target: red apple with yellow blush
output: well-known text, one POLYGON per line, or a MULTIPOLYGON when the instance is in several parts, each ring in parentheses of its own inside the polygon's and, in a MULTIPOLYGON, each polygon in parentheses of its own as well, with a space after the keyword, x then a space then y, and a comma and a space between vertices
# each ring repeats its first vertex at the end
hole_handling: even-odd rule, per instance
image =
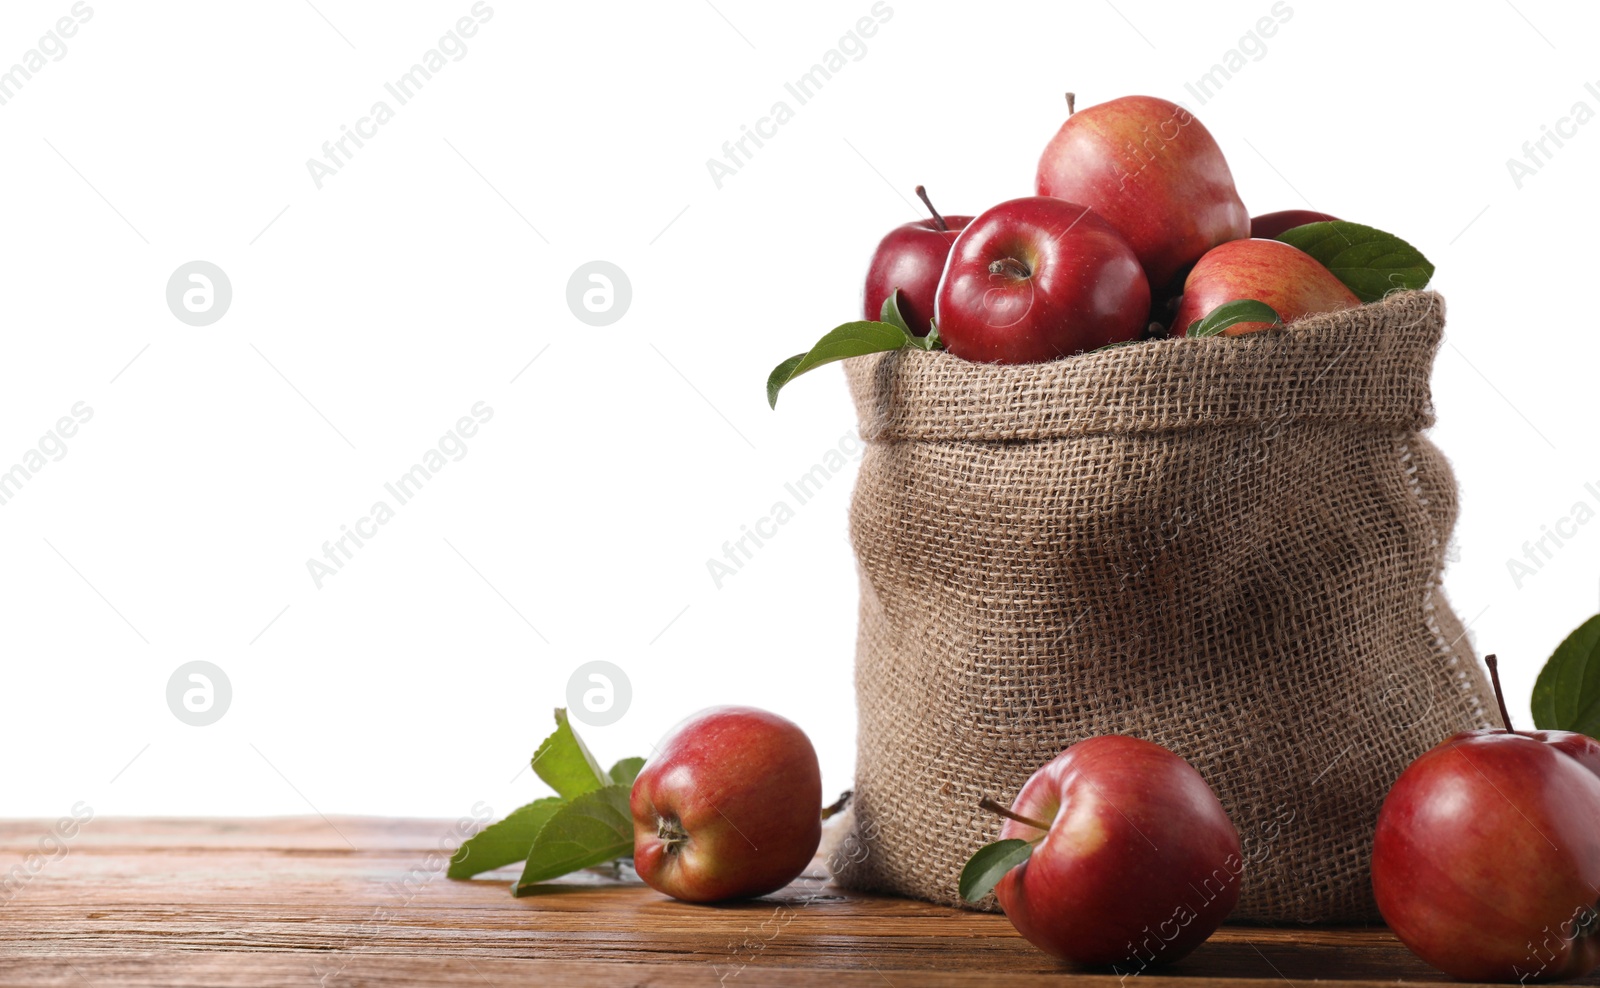
MULTIPOLYGON (((1202 319, 1218 306, 1233 300, 1258 300, 1272 307, 1286 325, 1315 314, 1360 306, 1360 299, 1315 258, 1288 244, 1273 240, 1245 239, 1222 244, 1202 257, 1185 280, 1183 296, 1171 326, 1170 335, 1181 338, 1194 321, 1202 319)), ((1268 328, 1273 324, 1262 322, 1244 322, 1225 329, 1223 335, 1236 336, 1268 328)))
POLYGON ((749 707, 714 707, 696 714, 678 726, 647 761, 634 782, 630 803, 635 828, 634 865, 639 877, 656 890, 688 902, 712 902, 759 896, 778 890, 800 875, 815 854, 821 838, 821 780, 816 752, 804 732, 792 722, 773 713, 749 707))
POLYGON ((1223 243, 1251 236, 1251 219, 1237 192, 1227 162, 1213 137, 1192 113, 1172 102, 1148 96, 1126 96, 1074 112, 1073 95, 1068 93, 1069 117, 1045 148, 1038 165, 1035 188, 1039 195, 1061 198, 1090 207, 1125 237, 1144 267, 1152 291, 1161 292, 1209 250, 1223 243))
POLYGON ((1036 842, 1028 858, 1008 871, 993 890, 1009 920, 1034 945, 1058 957, 1086 965, 1111 965, 1125 975, 1175 961, 1189 954, 1218 928, 1237 903, 1244 867, 1238 832, 1204 778, 1186 761, 1161 745, 1127 736, 1104 735, 1077 742, 1033 774, 1008 810, 986 800, 985 806, 1007 817, 1000 838, 1036 842))

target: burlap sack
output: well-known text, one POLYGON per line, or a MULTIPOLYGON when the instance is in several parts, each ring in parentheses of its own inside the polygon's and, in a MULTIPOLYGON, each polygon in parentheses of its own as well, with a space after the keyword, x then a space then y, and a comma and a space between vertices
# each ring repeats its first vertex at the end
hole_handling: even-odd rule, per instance
POLYGON ((957 876, 968 855, 998 835, 999 821, 976 806, 984 794, 1009 801, 1034 769, 1080 738, 1127 732, 1163 744, 1190 761, 1213 786, 1241 834, 1246 862, 1237 920, 1323 922, 1377 920, 1367 869, 1377 811, 1390 785, 1411 760, 1456 730, 1484 725, 1494 703, 1460 624, 1439 592, 1443 556, 1458 507, 1448 462, 1420 432, 1433 422, 1428 378, 1443 329, 1443 298, 1412 291, 1270 334, 1150 343, 1035 366, 980 365, 942 353, 910 351, 853 359, 846 366, 866 445, 850 516, 862 583, 856 679, 859 714, 855 839, 864 849, 835 876, 842 884, 958 905, 957 876))

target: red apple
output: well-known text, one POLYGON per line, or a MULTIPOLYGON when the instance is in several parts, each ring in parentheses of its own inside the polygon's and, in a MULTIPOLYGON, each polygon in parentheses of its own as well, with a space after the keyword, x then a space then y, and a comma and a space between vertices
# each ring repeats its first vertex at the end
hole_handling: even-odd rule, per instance
POLYGON ((818 761, 809 739, 797 725, 778 715, 748 707, 715 707, 700 712, 679 725, 639 772, 630 795, 635 829, 634 866, 641 879, 656 890, 688 902, 710 902, 763 895, 784 887, 802 872, 814 856, 821 838, 821 785, 818 761))
POLYGON ((1287 230, 1310 223, 1329 221, 1336 221, 1338 218, 1328 214, 1309 210, 1292 209, 1263 214, 1252 218, 1250 222, 1250 237, 1258 239, 1274 239, 1287 230))
POLYGON ((976 217, 955 241, 939 286, 935 309, 941 340, 951 353, 973 362, 1041 363, 1115 342, 1139 339, 1151 304, 1148 282, 1131 247, 1107 222, 1086 207, 1057 198, 1029 197, 1003 202, 976 217))
POLYGON ((1474 981, 1548 981, 1582 976, 1600 966, 1600 749, 1600 742, 1563 731, 1518 732, 1491 729, 1462 732, 1449 738, 1414 761, 1390 789, 1379 814, 1372 858, 1373 890, 1381 913, 1400 940, 1422 959, 1457 978, 1474 981))
POLYGON ((1011 812, 1034 822, 1007 820, 1000 837, 1038 841, 1029 859, 1006 873, 994 891, 1015 928, 1034 945, 1058 957, 1085 964, 1116 965, 1124 975, 1186 956, 1215 931, 1238 901, 1243 864, 1239 835, 1214 793, 1193 766, 1162 746, 1128 736, 1112 735, 1089 738, 1070 747, 1032 775, 1017 797, 1011 812))
POLYGON ((973 219, 969 216, 940 216, 921 185, 915 191, 933 215, 931 219, 911 222, 892 229, 880 242, 870 262, 863 293, 863 313, 866 320, 878 321, 884 300, 897 289, 900 293, 898 303, 900 311, 914 335, 926 336, 929 331, 938 284, 952 245, 958 235, 973 219))
POLYGON ((1536 730, 1521 733, 1536 740, 1548 744, 1576 760, 1600 777, 1600 742, 1581 733, 1552 730, 1536 730))
MULTIPOLYGON (((1361 301, 1318 260, 1288 244, 1273 240, 1249 239, 1226 243, 1208 252, 1195 266, 1185 281, 1183 298, 1169 330, 1169 336, 1182 337, 1193 321, 1204 317, 1218 306, 1231 300, 1254 299, 1272 306, 1286 325, 1313 314, 1335 311, 1360 305, 1361 301)), ((1235 336, 1271 327, 1267 322, 1238 323, 1224 331, 1225 335, 1235 336)))
POLYGON ((1151 287, 1160 291, 1214 246, 1250 236, 1250 217, 1238 194, 1223 154, 1205 127, 1185 109, 1166 100, 1145 96, 1128 96, 1072 113, 1045 149, 1038 165, 1036 184, 1038 194, 1066 199, 1093 208, 1127 239, 1143 265, 1151 287))

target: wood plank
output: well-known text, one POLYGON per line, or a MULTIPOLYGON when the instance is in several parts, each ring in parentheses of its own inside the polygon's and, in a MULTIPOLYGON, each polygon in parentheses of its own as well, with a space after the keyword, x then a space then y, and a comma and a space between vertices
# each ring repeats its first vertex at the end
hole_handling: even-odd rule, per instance
MULTIPOLYGON (((453 825, 450 821, 296 818, 265 820, 93 820, 9 899, 0 893, 0 981, 7 985, 420 985, 465 982, 557 988, 568 984, 918 986, 1119 984, 1117 976, 1064 966, 1024 942, 1002 916, 955 910, 916 901, 844 892, 815 869, 772 898, 714 907, 679 904, 635 882, 587 873, 554 884, 543 894, 515 900, 507 889, 515 868, 467 882, 444 879, 438 848, 453 825)), ((1224 928, 1188 959, 1139 977, 1150 986, 1329 980, 1354 985, 1450 983, 1407 952, 1385 929, 1224 928)), ((0 872, 37 849, 46 821, 0 821, 0 872)))

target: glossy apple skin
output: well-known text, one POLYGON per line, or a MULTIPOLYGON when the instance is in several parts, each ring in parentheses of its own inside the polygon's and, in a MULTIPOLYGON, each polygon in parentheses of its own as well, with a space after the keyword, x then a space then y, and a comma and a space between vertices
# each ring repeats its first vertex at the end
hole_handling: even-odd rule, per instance
POLYGON ((1379 816, 1372 859, 1373 888, 1380 911, 1397 936, 1422 959, 1459 979, 1475 981, 1551 980, 1581 976, 1600 965, 1600 930, 1595 930, 1600 881, 1600 743, 1565 732, 1508 733, 1497 729, 1459 733, 1422 755, 1406 769, 1388 793, 1379 816), (1568 939, 1555 933, 1584 916, 1589 917, 1589 934, 1568 939))
POLYGON ((1046 362, 1114 342, 1139 339, 1149 310, 1151 292, 1141 267, 1128 243, 1105 220, 1083 206, 1050 197, 1027 197, 1004 202, 975 217, 953 244, 936 299, 936 317, 943 343, 950 352, 966 360, 1010 364, 1046 362), (1006 258, 1023 266, 1008 273, 992 269, 1006 258))
POLYGON ((1214 246, 1250 236, 1250 217, 1238 194, 1224 156, 1207 129, 1185 109, 1165 100, 1146 96, 1128 96, 1079 110, 1067 119, 1042 153, 1036 176, 1036 192, 1090 206, 1126 238, 1144 266, 1150 285, 1160 291, 1214 246))
MULTIPOLYGON (((1183 336, 1194 319, 1200 319, 1225 302, 1240 299, 1255 299, 1271 305, 1286 325, 1306 316, 1360 306, 1361 300, 1319 262, 1293 246, 1274 240, 1246 239, 1224 244, 1207 253, 1195 266, 1185 281, 1183 298, 1171 327, 1172 336, 1183 336)), ((1239 323, 1224 331, 1226 335, 1235 336, 1270 328, 1270 322, 1239 323)))
POLYGON ((898 287, 900 311, 915 336, 927 336, 933 315, 937 288, 952 245, 960 233, 972 220, 972 216, 949 216, 944 218, 949 229, 941 230, 933 219, 907 223, 893 229, 881 240, 870 262, 863 293, 863 317, 871 322, 879 319, 883 301, 898 287))
POLYGON ((1554 730, 1537 730, 1520 733, 1551 746, 1575 759, 1591 771, 1600 777, 1600 742, 1586 735, 1574 732, 1554 730))
MULTIPOLYGON (((1191 765, 1160 745, 1126 736, 1108 734, 1076 743, 1032 775, 1012 805, 1015 812, 1052 825, 1027 861, 1013 869, 996 885, 996 897, 1015 928, 1034 945, 1058 957, 1088 965, 1115 965, 1125 974, 1177 960, 1191 952, 1219 926, 1237 903, 1244 866, 1238 833, 1211 788, 1191 765)), ((1000 837, 1033 840, 1041 834, 1032 826, 1007 820, 1000 837)))
POLYGON ((821 784, 818 760, 810 740, 796 724, 778 715, 750 707, 718 707, 704 710, 680 724, 643 767, 634 784, 629 801, 635 827, 634 866, 641 879, 660 892, 688 902, 712 902, 763 895, 787 885, 802 872, 814 856, 821 838, 821 784))
POLYGON ((1257 239, 1274 239, 1285 231, 1299 226, 1317 222, 1337 221, 1338 217, 1316 211, 1293 209, 1263 214, 1252 218, 1250 224, 1250 237, 1257 239))

